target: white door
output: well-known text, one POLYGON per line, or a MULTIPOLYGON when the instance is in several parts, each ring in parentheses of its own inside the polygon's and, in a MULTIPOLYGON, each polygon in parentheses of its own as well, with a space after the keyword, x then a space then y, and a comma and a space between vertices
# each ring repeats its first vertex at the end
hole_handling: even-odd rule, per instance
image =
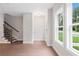
POLYGON ((44 39, 44 35, 45 23, 45 16, 35 16, 33 21, 34 27, 33 25, 34 29, 34 40, 39 40, 39 41, 44 39))

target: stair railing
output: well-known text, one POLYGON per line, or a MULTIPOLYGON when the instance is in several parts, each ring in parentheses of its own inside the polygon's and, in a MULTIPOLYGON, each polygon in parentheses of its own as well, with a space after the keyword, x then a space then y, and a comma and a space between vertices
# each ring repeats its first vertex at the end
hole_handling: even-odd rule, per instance
POLYGON ((20 32, 18 30, 9 24, 5 21, 4 22, 4 37, 10 41, 12 44, 12 38, 13 32, 12 34, 13 31, 20 32), (8 27, 9 27, 9 28, 8 29, 8 27))

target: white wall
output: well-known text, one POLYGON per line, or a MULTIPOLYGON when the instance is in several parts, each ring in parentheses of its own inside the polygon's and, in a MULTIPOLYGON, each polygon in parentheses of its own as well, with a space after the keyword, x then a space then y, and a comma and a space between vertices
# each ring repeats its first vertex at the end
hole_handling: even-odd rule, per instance
MULTIPOLYGON (((57 10, 61 7, 68 8, 64 6, 66 6, 66 4, 55 4, 55 8, 54 6, 52 12, 53 10, 52 18, 53 16, 52 23, 52 29, 53 41, 52 47, 55 49, 58 54, 59 55, 64 56, 68 56, 77 55, 73 52, 71 51, 73 50, 71 50, 64 46, 67 46, 65 44, 62 45, 56 41, 56 36, 57 38, 56 34, 57 36, 56 29, 57 31, 56 25, 57 21, 56 23, 55 15, 57 10)), ((64 43, 67 41, 65 39, 65 42, 64 43)), ((65 12, 66 12, 66 11, 65 10, 65 12)), ((65 16, 66 18, 66 15, 65 16)), ((67 19, 68 19, 68 18, 67 17, 67 19)), ((66 20, 66 19, 65 18, 65 20, 66 20)), ((67 44, 67 43, 66 42, 66 44, 67 44)))
POLYGON ((3 26, 4 22, 3 24, 4 19, 4 15, 2 14, 0 14, 0 39, 2 39, 4 35, 4 30, 3 32, 4 28, 3 26))
POLYGON ((48 41, 46 41, 48 46, 51 46, 53 41, 52 38, 53 34, 52 36, 52 29, 53 31, 52 26, 52 19, 53 21, 52 12, 53 14, 52 9, 53 8, 48 9, 48 13, 47 16, 48 14, 47 21, 45 33, 46 36, 45 36, 47 40, 48 41))
POLYGON ((23 43, 32 43, 33 42, 32 39, 32 13, 25 13, 27 14, 23 14, 23 43))
POLYGON ((4 20, 8 23, 19 31, 20 32, 13 31, 13 35, 16 39, 21 40, 23 39, 23 17, 21 16, 13 16, 5 14, 5 19, 4 20))

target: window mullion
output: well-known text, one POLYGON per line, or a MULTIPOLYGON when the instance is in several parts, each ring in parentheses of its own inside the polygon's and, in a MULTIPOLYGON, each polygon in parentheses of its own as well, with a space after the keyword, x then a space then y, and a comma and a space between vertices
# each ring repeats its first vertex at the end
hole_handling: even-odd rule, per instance
POLYGON ((72 25, 71 27, 72 23, 72 4, 65 4, 65 15, 64 13, 65 17, 64 20, 65 18, 64 23, 64 27, 65 25, 64 30, 64 37, 65 35, 64 40, 64 47, 66 48, 70 48, 72 44, 71 37, 72 39, 72 34, 71 36, 72 32, 72 25))

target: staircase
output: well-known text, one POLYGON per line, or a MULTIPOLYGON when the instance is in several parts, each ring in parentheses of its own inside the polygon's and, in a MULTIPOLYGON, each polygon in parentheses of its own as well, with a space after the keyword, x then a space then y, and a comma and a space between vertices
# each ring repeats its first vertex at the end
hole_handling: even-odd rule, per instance
POLYGON ((17 42, 18 41, 14 36, 13 38, 13 33, 12 32, 14 31, 19 32, 19 31, 10 25, 6 22, 4 20, 4 35, 5 39, 11 43, 11 44, 17 42))
POLYGON ((9 41, 4 39, 5 40, 1 39, 0 38, 0 43, 11 43, 9 41))
POLYGON ((17 41, 17 39, 16 38, 12 36, 12 29, 8 29, 8 28, 4 26, 4 35, 5 39, 9 41, 11 44, 17 41))

